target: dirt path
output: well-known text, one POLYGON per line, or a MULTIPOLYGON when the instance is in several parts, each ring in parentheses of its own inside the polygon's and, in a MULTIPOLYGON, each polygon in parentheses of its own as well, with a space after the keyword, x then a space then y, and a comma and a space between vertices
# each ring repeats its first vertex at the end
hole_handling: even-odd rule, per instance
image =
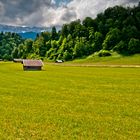
POLYGON ((116 64, 112 65, 113 64, 108 65, 110 64, 107 65, 103 64, 74 64, 60 63, 48 63, 52 65, 63 66, 71 66, 76 67, 74 66, 78 67, 76 66, 81 67, 106 67, 119 68, 140 68, 140 65, 125 65, 123 64, 124 65, 119 64, 121 65, 116 64))

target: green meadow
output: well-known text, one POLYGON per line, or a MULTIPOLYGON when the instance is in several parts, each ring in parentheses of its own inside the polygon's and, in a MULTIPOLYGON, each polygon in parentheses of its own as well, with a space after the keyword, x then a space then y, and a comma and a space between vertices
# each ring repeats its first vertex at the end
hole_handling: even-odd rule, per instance
POLYGON ((96 55, 94 55, 94 54, 82 59, 77 59, 71 62, 67 62, 69 63, 72 64, 70 63, 75 64, 83 64, 87 65, 87 64, 102 65, 135 65, 133 66, 138 65, 140 65, 140 54, 136 54, 131 56, 123 56, 119 54, 115 53, 113 53, 112 56, 104 57, 99 57, 96 55))
POLYGON ((34 140, 38 139, 55 140, 97 140, 136 140, 140 139, 140 68, 128 68, 82 67, 57 65, 49 64, 45 64, 42 71, 22 71, 22 64, 7 62, 0 62, 0 139, 8 139, 12 140, 19 139, 23 140, 26 139, 34 140))

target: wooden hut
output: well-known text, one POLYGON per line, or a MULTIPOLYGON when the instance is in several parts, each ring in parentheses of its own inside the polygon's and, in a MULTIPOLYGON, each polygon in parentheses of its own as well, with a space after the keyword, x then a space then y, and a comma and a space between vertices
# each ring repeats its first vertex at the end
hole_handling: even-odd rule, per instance
POLYGON ((43 62, 40 60, 25 60, 27 59, 23 60, 23 70, 41 70, 43 65, 43 62))

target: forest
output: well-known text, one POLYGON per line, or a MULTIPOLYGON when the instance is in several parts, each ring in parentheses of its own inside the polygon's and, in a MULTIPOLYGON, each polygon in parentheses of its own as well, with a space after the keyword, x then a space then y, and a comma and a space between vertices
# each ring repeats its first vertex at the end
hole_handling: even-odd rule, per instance
POLYGON ((132 55, 140 52, 140 2, 137 6, 131 7, 127 7, 117 6, 108 8, 102 13, 98 14, 94 20, 90 17, 86 17, 83 21, 77 20, 73 21, 68 24, 64 24, 61 29, 62 30, 57 31, 56 26, 52 27, 51 32, 43 32, 37 35, 36 40, 28 39, 24 39, 19 35, 15 33, 9 33, 11 32, 6 33, 0 32, 0 59, 7 60, 11 60, 14 58, 20 58, 53 60, 54 61, 59 59, 66 61, 84 57, 92 54, 97 53, 100 57, 105 56, 110 56, 112 52, 116 52, 123 55, 132 55))

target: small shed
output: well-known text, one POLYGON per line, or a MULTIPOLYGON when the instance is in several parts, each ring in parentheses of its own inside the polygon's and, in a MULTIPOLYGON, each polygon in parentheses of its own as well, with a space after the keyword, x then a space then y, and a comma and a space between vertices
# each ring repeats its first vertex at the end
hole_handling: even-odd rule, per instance
POLYGON ((23 70, 41 70, 43 65, 43 62, 40 60, 25 60, 27 59, 23 60, 23 70))

